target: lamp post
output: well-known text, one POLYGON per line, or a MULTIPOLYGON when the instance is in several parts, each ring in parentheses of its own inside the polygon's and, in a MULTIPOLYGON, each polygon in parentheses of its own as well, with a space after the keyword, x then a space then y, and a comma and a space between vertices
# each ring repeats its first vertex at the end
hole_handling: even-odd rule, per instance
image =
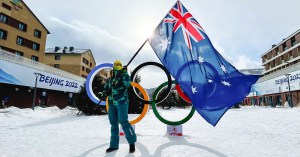
POLYGON ((288 82, 289 96, 289 104, 292 109, 293 107, 293 103, 291 94, 290 85, 289 76, 292 74, 286 74, 287 80, 288 78, 288 82))
POLYGON ((33 97, 32 110, 34 110, 35 104, 36 94, 37 82, 38 76, 43 75, 39 73, 34 73, 36 77, 35 83, 34 96, 33 97))

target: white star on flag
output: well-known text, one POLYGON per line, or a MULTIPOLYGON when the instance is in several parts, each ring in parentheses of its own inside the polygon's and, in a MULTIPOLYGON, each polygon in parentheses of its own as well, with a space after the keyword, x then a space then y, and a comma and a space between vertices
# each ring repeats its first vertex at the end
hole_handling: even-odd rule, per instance
POLYGON ((208 78, 208 83, 213 83, 213 80, 209 79, 208 78))
POLYGON ((198 61, 201 65, 204 61, 205 62, 203 57, 200 56, 198 57, 198 61))
POLYGON ((193 95, 194 94, 198 91, 196 91, 196 87, 192 86, 191 88, 192 88, 193 95))
POLYGON ((228 82, 224 81, 220 82, 226 86, 230 87, 232 85, 228 82))
POLYGON ((158 46, 161 46, 162 47, 162 51, 165 51, 167 48, 169 43, 170 45, 171 41, 170 43, 167 38, 165 40, 161 39, 160 38, 161 42, 158 46))
POLYGON ((220 67, 225 74, 227 71, 224 65, 220 65, 222 66, 220 67))

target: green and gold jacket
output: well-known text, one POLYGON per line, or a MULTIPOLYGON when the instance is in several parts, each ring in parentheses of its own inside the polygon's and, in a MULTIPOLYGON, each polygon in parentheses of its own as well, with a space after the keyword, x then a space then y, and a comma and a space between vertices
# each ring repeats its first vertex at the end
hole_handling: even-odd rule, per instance
POLYGON ((114 70, 114 74, 115 73, 112 77, 107 80, 104 86, 104 94, 108 96, 108 101, 109 105, 116 105, 129 104, 128 91, 128 87, 129 87, 131 82, 128 74, 127 71, 122 71, 124 70, 118 71, 114 70), (121 73, 121 74, 118 73, 122 72, 121 73))

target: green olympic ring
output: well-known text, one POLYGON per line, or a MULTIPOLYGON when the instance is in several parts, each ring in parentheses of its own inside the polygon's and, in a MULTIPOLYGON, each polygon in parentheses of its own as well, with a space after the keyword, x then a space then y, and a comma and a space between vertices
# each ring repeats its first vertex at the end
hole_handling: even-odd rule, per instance
MULTIPOLYGON (((143 98, 139 98, 144 102, 148 102, 148 103, 152 105, 153 111, 156 117, 162 122, 168 125, 174 125, 172 126, 179 125, 186 123, 193 115, 195 111, 194 107, 192 107, 192 109, 188 115, 188 116, 183 119, 179 121, 169 121, 163 118, 158 112, 156 106, 157 103, 159 103, 164 100, 167 96, 161 100, 157 100, 158 93, 165 87, 167 86, 168 88, 167 87, 168 92, 171 88, 171 84, 176 84, 176 90, 178 91, 179 95, 182 99, 187 100, 188 98, 181 90, 179 85, 175 82, 177 81, 171 81, 168 76, 168 81, 165 82, 158 87, 155 91, 152 98, 152 101, 147 100, 149 99, 144 100, 143 98)), ((92 87, 92 82, 96 73, 100 71, 104 67, 112 67, 112 64, 108 63, 104 63, 106 64, 101 64, 94 68, 89 75, 87 81, 87 86, 86 84, 87 89, 86 90, 89 97, 92 101, 98 104, 99 100, 95 99, 96 96, 93 94, 92 87)), ((143 66, 148 65, 152 65, 159 66, 155 64, 151 62, 152 63, 145 62, 147 63, 142 64, 143 66)), ((135 77, 135 73, 134 75, 133 73, 131 77, 135 77)), ((167 75, 171 75, 166 71, 167 75)), ((145 90, 145 92, 147 96, 147 92, 145 90)), ((134 71, 139 71, 135 69, 134 71)), ((140 67, 141 69, 141 64, 140 67)))
MULTIPOLYGON (((193 106, 192 109, 188 115, 184 119, 177 121, 169 121, 165 119, 159 114, 157 109, 156 107, 156 103, 155 101, 151 101, 153 102, 151 103, 153 111, 156 117, 162 122, 168 125, 172 125, 174 126, 183 124, 187 122, 193 115, 195 111, 195 109, 193 106)), ((168 85, 168 81, 166 82, 165 82, 158 87, 155 91, 153 95, 152 100, 156 100, 157 97, 159 92, 166 86, 168 85)), ((172 84, 176 84, 176 81, 172 81, 172 84)))

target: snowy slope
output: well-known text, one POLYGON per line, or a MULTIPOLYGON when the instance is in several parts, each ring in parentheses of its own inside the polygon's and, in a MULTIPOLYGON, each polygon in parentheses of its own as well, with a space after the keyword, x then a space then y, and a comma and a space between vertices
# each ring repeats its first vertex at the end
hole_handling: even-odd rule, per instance
MULTIPOLYGON (((212 127, 207 123, 196 113, 190 121, 183 125, 183 137, 171 137, 166 134, 166 125, 157 120, 151 109, 141 122, 136 125, 136 132, 138 136, 137 149, 134 154, 128 154, 128 145, 125 138, 121 137, 120 148, 116 153, 105 154, 105 150, 108 146, 109 141, 110 129, 109 121, 107 116, 76 116, 77 111, 69 108, 61 110, 55 107, 45 108, 36 108, 35 112, 30 109, 11 108, 6 109, 10 113, 0 113, 0 157, 7 157, 75 157, 130 156, 162 156, 179 157, 186 156, 190 157, 194 156, 243 157, 284 157, 282 156, 296 157, 300 157, 300 108, 275 108, 253 107, 246 107, 239 109, 229 110, 224 116, 216 127, 212 127)), ((176 119, 178 116, 189 113, 189 109, 173 109, 171 110, 160 110, 161 114, 176 119)))

